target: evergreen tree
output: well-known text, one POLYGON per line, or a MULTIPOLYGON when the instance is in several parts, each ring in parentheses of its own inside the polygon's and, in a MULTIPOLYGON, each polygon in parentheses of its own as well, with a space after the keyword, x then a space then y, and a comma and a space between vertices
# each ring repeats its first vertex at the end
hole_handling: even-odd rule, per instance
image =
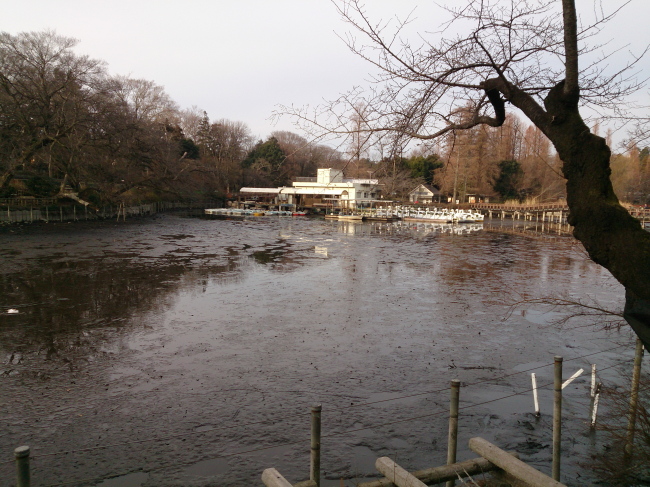
POLYGON ((266 142, 259 141, 241 164, 243 168, 248 169, 251 174, 253 181, 260 183, 276 185, 282 185, 288 183, 288 178, 286 173, 283 169, 287 156, 280 146, 278 140, 274 137, 270 137, 266 142))
POLYGON ((414 156, 405 161, 411 172, 411 177, 415 179, 421 178, 429 185, 433 184, 434 174, 435 170, 444 167, 443 163, 435 153, 426 157, 420 156, 414 156))
POLYGON ((518 199, 520 196, 519 185, 523 172, 518 161, 514 160, 504 160, 498 163, 499 174, 493 185, 493 189, 500 194, 503 200, 514 199, 518 199))
POLYGON ((204 111, 197 130, 197 144, 200 149, 201 156, 214 156, 218 154, 218 144, 212 132, 210 121, 207 112, 204 111))

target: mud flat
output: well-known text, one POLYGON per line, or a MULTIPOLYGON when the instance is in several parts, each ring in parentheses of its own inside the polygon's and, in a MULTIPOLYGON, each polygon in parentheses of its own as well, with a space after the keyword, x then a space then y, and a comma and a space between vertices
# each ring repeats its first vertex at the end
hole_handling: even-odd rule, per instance
MULTIPOLYGON (((473 227, 462 230, 402 222, 347 222, 305 219, 214 220, 166 215, 137 224, 73 225, 2 232, 0 251, 0 413, 5 425, 0 441, 0 485, 10 485, 13 448, 25 444, 32 446, 34 486, 77 481, 84 485, 257 485, 263 468, 274 467, 294 483, 309 476, 309 408, 315 403, 323 404, 322 465, 326 486, 373 477, 375 457, 389 456, 408 469, 418 470, 445 463, 449 380, 462 380, 458 460, 473 458, 466 440, 479 435, 507 450, 519 450, 522 459, 550 473, 552 390, 540 391, 542 417, 534 418, 529 371, 536 372, 539 384, 551 383, 553 355, 564 356, 566 375, 596 362, 603 380, 621 383, 633 356, 633 339, 627 328, 606 330, 582 319, 555 326, 564 311, 525 306, 512 310, 509 305, 525 298, 552 296, 588 297, 608 307, 622 304, 623 290, 607 272, 589 261, 572 237, 557 235, 540 238, 473 227)), ((587 425, 590 380, 584 375, 565 389, 563 482, 574 486, 594 483, 590 470, 579 464, 603 446, 587 425)))

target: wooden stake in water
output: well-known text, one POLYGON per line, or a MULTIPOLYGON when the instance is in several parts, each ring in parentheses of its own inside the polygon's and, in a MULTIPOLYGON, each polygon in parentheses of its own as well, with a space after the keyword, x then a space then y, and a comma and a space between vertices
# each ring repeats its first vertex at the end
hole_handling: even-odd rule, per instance
POLYGON ((638 394, 641 366, 644 348, 641 340, 637 338, 636 343, 635 357, 634 361, 632 382, 628 416, 628 421, 625 450, 625 455, 628 456, 632 453, 634 438, 638 399, 638 394))
POLYGON ((314 481, 318 487, 320 487, 320 464, 321 442, 321 417, 322 405, 314 405, 311 409, 311 445, 310 468, 310 480, 314 481))
POLYGON ((31 482, 30 477, 30 461, 29 463, 30 450, 29 446, 22 446, 15 449, 14 453, 16 465, 16 487, 29 487, 31 482))
MULTIPOLYGON (((454 464, 456 461, 458 436, 458 420, 459 404, 460 382, 459 380, 452 380, 451 383, 450 414, 449 421, 448 444, 447 465, 454 464)), ((453 487, 455 484, 455 480, 448 480, 445 487, 453 487)))
POLYGON ((533 392, 534 406, 535 410, 535 414, 538 418, 540 416, 540 412, 538 400, 537 383, 536 379, 536 375, 535 373, 531 373, 532 386, 533 392))
POLYGON ((563 358, 560 356, 554 356, 554 403, 553 426, 553 441, 552 464, 552 478, 558 482, 560 479, 561 447, 561 425, 562 403, 562 368, 563 358))

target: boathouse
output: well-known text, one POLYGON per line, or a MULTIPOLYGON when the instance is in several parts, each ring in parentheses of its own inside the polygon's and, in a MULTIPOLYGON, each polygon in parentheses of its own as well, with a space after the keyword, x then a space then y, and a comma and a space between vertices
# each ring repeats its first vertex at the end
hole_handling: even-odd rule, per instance
POLYGON ((381 194, 379 181, 375 179, 363 179, 345 178, 342 170, 328 168, 317 169, 317 177, 299 177, 293 182, 291 187, 267 188, 241 188, 240 192, 241 196, 262 198, 277 205, 293 205, 306 208, 358 208, 369 207, 379 200, 381 194))
POLYGON ((430 185, 426 184, 421 184, 409 192, 409 201, 412 203, 426 204, 430 204, 434 202, 440 202, 441 196, 440 191, 436 188, 430 185))

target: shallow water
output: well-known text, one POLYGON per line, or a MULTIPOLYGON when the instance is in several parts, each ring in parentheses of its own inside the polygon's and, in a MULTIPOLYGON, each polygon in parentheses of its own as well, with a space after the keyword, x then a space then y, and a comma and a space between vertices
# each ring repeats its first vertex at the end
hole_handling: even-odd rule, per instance
MULTIPOLYGON (((412 471, 445 464, 449 380, 462 380, 458 460, 476 457, 467 447, 468 438, 479 435, 505 449, 519 451, 523 459, 550 474, 552 390, 540 390, 542 418, 534 418, 529 371, 536 371, 539 384, 551 383, 553 355, 565 357, 565 377, 596 362, 603 380, 620 381, 627 368, 615 366, 634 355, 630 330, 604 330, 578 318, 560 327, 552 324, 567 312, 524 305, 512 310, 512 302, 546 296, 587 297, 612 308, 622 304, 623 291, 609 273, 591 262, 573 238, 552 233, 514 233, 511 228, 430 224, 336 222, 303 218, 209 219, 168 215, 154 219, 122 223, 67 224, 1 229, 0 310, 17 309, 17 314, 0 313, 0 418, 0 479, 10 486, 12 449, 25 443, 32 447, 33 486, 77 481, 81 485, 257 485, 263 468, 275 467, 293 483, 309 477, 309 411, 312 404, 323 404, 322 466, 326 485, 350 484, 374 475, 374 459, 386 455, 412 471)), ((587 425, 590 379, 584 374, 564 390, 563 482, 581 486, 594 480, 580 463, 602 446, 587 425)))

